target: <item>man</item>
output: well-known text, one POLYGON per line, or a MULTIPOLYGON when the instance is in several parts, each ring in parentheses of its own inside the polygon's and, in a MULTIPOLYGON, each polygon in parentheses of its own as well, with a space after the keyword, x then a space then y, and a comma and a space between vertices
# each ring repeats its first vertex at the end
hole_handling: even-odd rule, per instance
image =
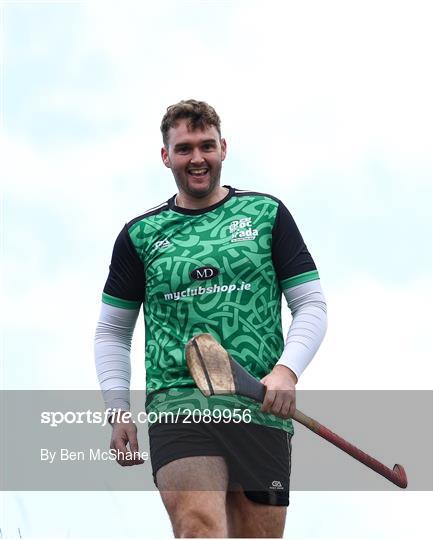
MULTIPOLYGON (((115 243, 96 336, 96 366, 107 406, 129 410, 129 351, 132 334, 141 303, 145 309, 147 413, 181 412, 177 421, 156 421, 148 431, 154 477, 177 537, 282 537, 289 498, 291 416, 295 409, 295 386, 299 376, 317 351, 326 330, 326 306, 315 265, 289 212, 282 202, 272 196, 220 185, 220 176, 227 149, 226 140, 221 137, 220 120, 214 109, 204 102, 186 100, 169 107, 161 125, 164 145, 161 154, 164 165, 171 169, 178 188, 177 195, 129 222, 120 233, 115 243), (263 406, 239 396, 215 396, 205 399, 195 386, 186 366, 184 347, 192 335, 208 331, 252 374, 267 386, 263 406), (285 347, 282 334, 280 309, 282 291, 286 298, 293 317, 285 347), (113 401, 109 396, 113 390, 124 392, 124 397, 113 401), (228 422, 217 421, 223 414, 230 417, 228 422)), ((124 452, 138 450, 135 424, 120 419, 114 421, 111 447, 124 452)), ((122 466, 142 463, 140 459, 118 460, 122 466)))

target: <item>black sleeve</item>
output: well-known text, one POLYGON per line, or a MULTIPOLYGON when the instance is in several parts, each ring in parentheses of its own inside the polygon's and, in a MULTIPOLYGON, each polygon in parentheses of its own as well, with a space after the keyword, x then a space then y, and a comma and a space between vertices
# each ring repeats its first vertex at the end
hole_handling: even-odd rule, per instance
POLYGON ((104 289, 104 293, 113 297, 128 301, 137 302, 141 303, 143 301, 145 292, 145 277, 144 266, 137 253, 128 232, 126 224, 115 241, 108 277, 104 289))
POLYGON ((288 210, 280 200, 272 233, 272 254, 275 271, 280 282, 289 278, 310 272, 312 277, 316 268, 315 264, 305 244, 297 226, 293 218, 288 210))

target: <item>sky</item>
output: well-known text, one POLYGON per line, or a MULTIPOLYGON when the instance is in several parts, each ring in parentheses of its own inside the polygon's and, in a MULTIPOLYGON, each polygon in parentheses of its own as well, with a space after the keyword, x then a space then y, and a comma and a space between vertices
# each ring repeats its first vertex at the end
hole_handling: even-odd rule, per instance
MULTIPOLYGON (((432 389, 431 301, 432 109, 431 38, 429 1, 236 1, 96 2, 16 2, 0 1, 1 31, 0 173, 2 178, 1 221, 3 288, 1 389, 97 389, 93 360, 93 337, 114 240, 124 223, 176 193, 172 174, 161 164, 159 123, 168 105, 191 97, 208 101, 218 111, 229 150, 222 174, 223 184, 274 194, 289 207, 317 264, 328 305, 329 326, 325 342, 297 385, 301 389, 432 389)), ((117 536, 127 518, 130 537, 165 538, 171 533, 158 493, 10 493, 4 494, 2 535, 49 536, 77 538, 117 536), (105 512, 104 522, 94 522, 94 512, 105 512), (72 504, 79 512, 80 520, 69 511, 72 504), (143 530, 143 515, 150 517, 143 530)), ((349 538, 424 538, 432 493, 293 492, 285 537, 305 539, 349 538)), ((138 324, 132 352, 132 389, 144 388, 143 328, 138 324)), ((283 311, 284 329, 291 323, 288 309, 283 311)))

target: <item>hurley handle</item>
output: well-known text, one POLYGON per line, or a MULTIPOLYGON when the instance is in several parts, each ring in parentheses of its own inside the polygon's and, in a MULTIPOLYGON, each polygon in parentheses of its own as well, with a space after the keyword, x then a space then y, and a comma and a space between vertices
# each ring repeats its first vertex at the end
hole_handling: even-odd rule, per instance
MULTIPOLYGON (((407 487, 407 477, 403 466, 397 464, 391 469, 353 445, 315 420, 296 409, 292 418, 329 442, 390 481, 399 487, 403 489, 407 487)), ((259 402, 263 402, 266 391, 266 386, 252 376, 238 363, 229 357, 234 380, 237 393, 251 398, 259 402)))
POLYGON ((306 415, 297 409, 292 418, 315 433, 368 467, 384 477, 399 487, 403 489, 407 487, 407 477, 403 466, 397 464, 391 469, 356 447, 315 420, 306 415))
POLYGON ((250 398, 259 402, 263 402, 266 391, 266 387, 246 371, 239 363, 235 361, 229 356, 230 364, 235 385, 236 393, 250 398))

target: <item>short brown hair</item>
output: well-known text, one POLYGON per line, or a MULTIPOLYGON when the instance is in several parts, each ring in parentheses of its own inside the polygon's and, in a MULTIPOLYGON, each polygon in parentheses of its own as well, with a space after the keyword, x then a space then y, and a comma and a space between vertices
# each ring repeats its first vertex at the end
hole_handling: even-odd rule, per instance
POLYGON ((220 119, 214 108, 204 101, 199 101, 192 99, 187 100, 183 100, 173 105, 169 106, 162 120, 160 130, 161 128, 164 146, 168 147, 168 132, 171 127, 175 127, 180 119, 188 119, 188 125, 189 129, 194 130, 198 128, 202 130, 210 126, 215 126, 221 138, 220 119))

